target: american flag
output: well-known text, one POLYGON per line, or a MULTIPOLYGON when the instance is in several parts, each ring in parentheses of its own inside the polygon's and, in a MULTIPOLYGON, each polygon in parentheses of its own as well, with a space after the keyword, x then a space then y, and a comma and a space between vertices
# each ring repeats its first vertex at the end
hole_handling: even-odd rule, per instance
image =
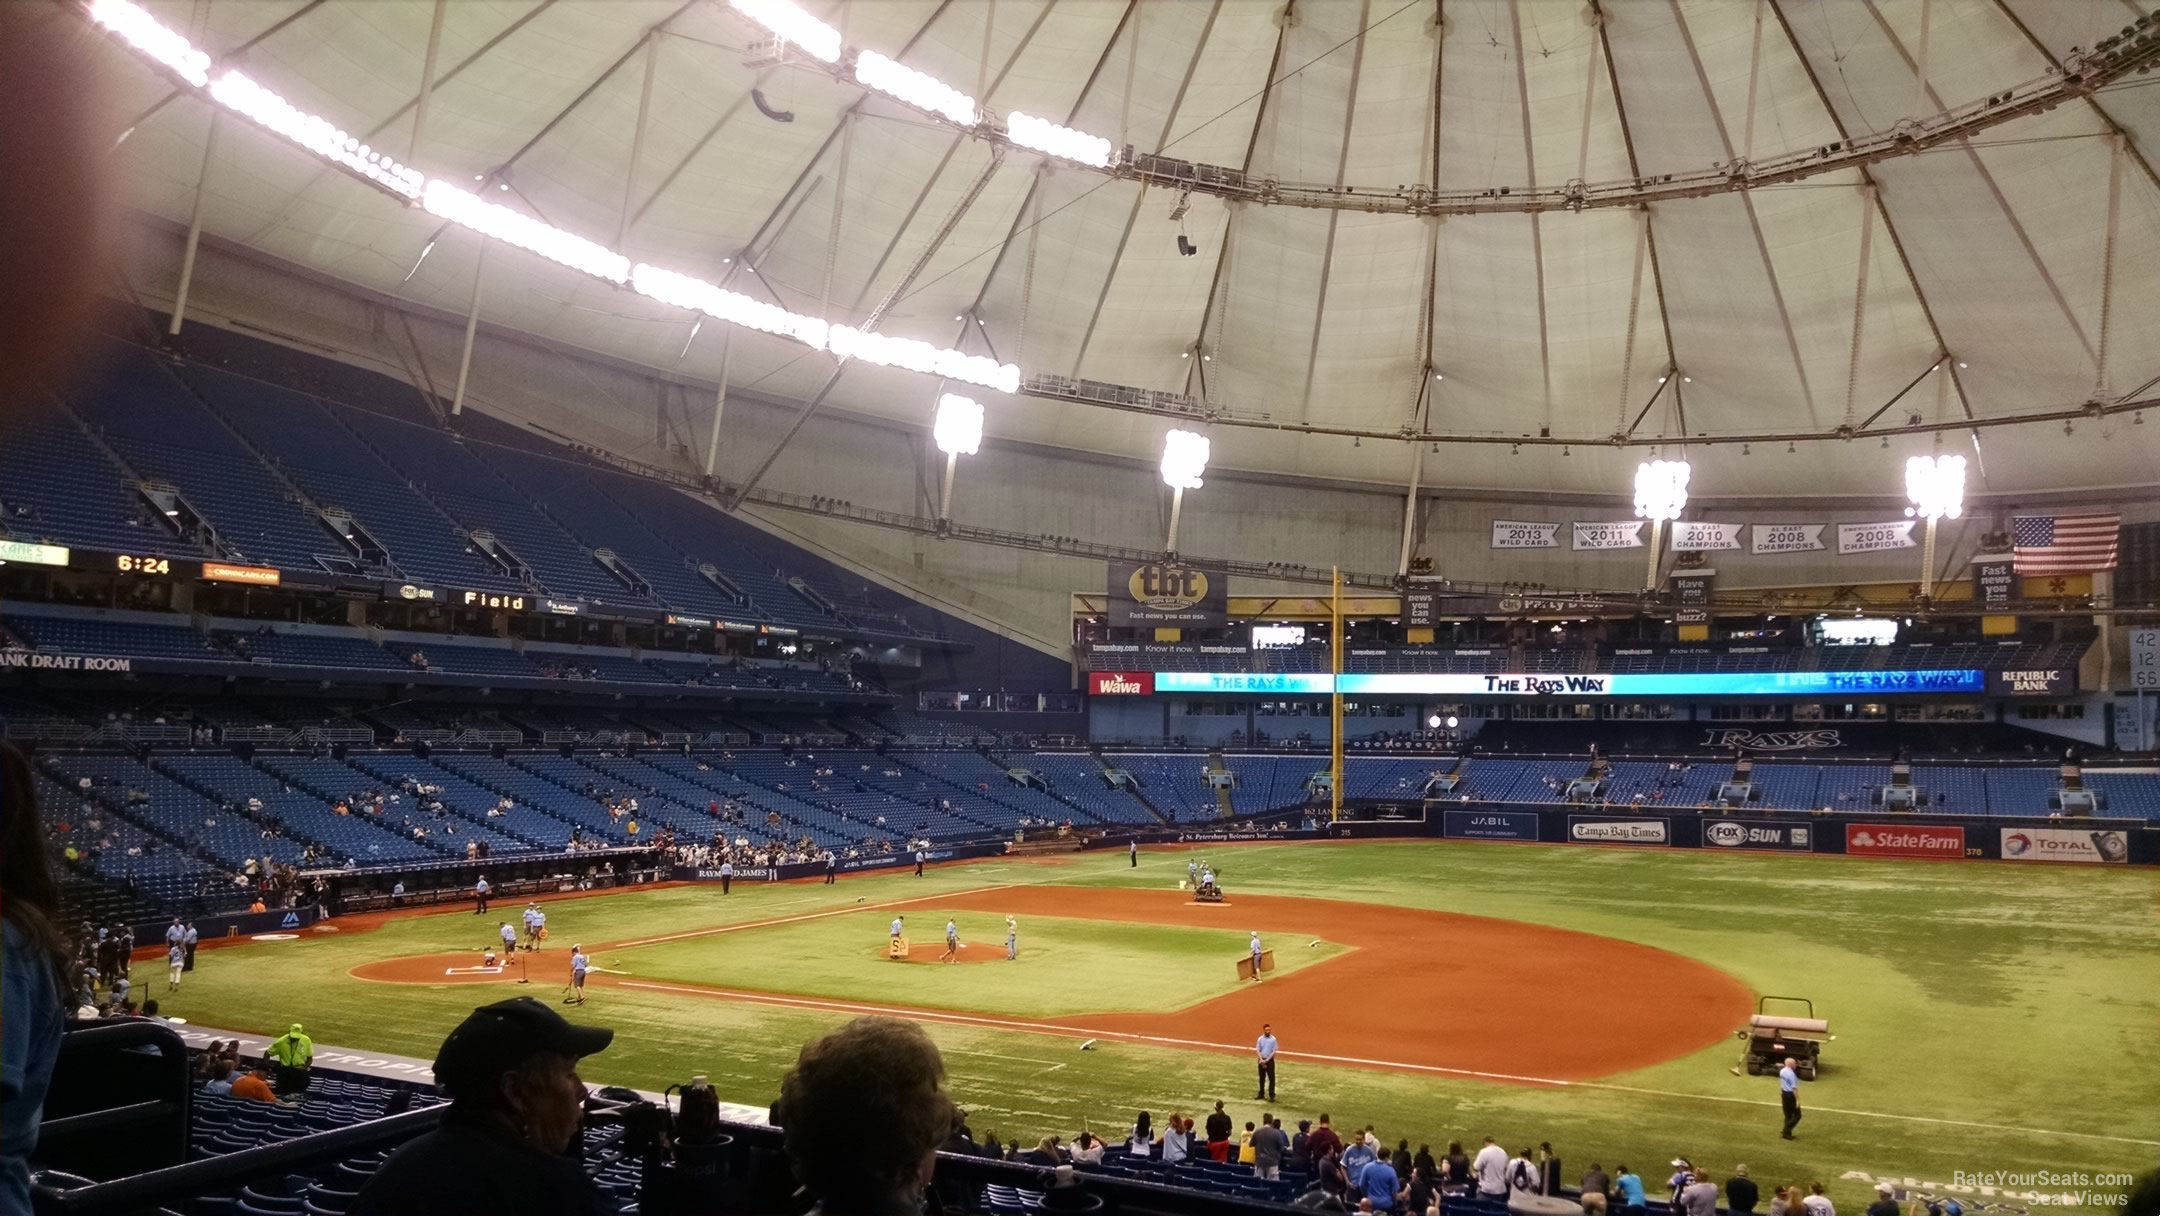
POLYGON ((2119 513, 2095 513, 2087 514, 2014 516, 2012 530, 2015 572, 2020 575, 2047 575, 2112 570, 2117 564, 2119 513))

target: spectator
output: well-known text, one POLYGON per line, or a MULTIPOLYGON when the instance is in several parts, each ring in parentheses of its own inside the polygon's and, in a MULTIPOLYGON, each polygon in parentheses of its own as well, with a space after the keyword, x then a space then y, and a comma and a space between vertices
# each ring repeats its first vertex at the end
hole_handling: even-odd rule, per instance
POLYGON ((229 1090, 230 1097, 275 1104, 278 1099, 270 1084, 269 1075, 271 1066, 265 1062, 233 1078, 229 1090))
POLYGON ((1348 1175, 1342 1164, 1342 1148, 1337 1142, 1318 1156, 1313 1163, 1313 1171, 1318 1189, 1323 1193, 1340 1201, 1349 1199, 1351 1191, 1348 1175))
POLYGON ((1775 1188, 1768 1210, 1768 1216, 1794 1216, 1795 1198, 1793 1188, 1782 1186, 1775 1188))
POLYGON ((1438 1163, 1430 1150, 1429 1144, 1421 1144, 1412 1159, 1411 1166, 1412 1170, 1421 1169, 1425 1170, 1428 1178, 1438 1180, 1438 1163))
POLYGON ((434 1063, 435 1078, 451 1102, 439 1127, 395 1151, 364 1186, 348 1210, 350 1216, 602 1216, 615 1210, 575 1160, 563 1155, 577 1137, 585 1095, 577 1061, 607 1048, 613 1030, 573 1024, 533 998, 516 998, 477 1008, 445 1040, 434 1063))
POLYGON ((1174 1164, 1187 1160, 1191 1151, 1191 1125, 1189 1120, 1180 1113, 1173 1113, 1162 1140, 1162 1160, 1167 1164, 1174 1164))
POLYGON ((1819 1182, 1811 1183, 1809 1193, 1801 1199, 1801 1206, 1807 1216, 1835 1216, 1835 1209, 1833 1204, 1825 1194, 1823 1184, 1819 1182))
POLYGON ((820 1202, 816 1211, 831 1216, 864 1216, 883 1211, 917 1210, 934 1168, 936 1148, 959 1121, 959 1113, 944 1089, 944 1063, 936 1047, 917 1025, 891 1019, 861 1018, 808 1044, 783 1082, 779 1105, 787 1152, 797 1177, 820 1202))
POLYGON ((1260 1126, 1252 1135, 1255 1175, 1261 1179, 1278 1180, 1283 1159, 1290 1146, 1273 1114, 1263 1114, 1260 1126))
POLYGON ((1355 1179, 1355 1185, 1376 1212, 1395 1212, 1402 1195, 1402 1184, 1394 1168, 1386 1158, 1376 1156, 1355 1179))
POLYGON ((206 1094, 215 1095, 230 1095, 233 1089, 232 1066, 230 1062, 220 1057, 210 1059, 211 1073, 203 1088, 206 1094))
POLYGON ((1233 1121, 1224 1109, 1224 1102, 1216 1100, 1213 1111, 1207 1116, 1205 1125, 1207 1149, 1209 1156, 1218 1163, 1227 1162, 1230 1157, 1229 1138, 1233 1129, 1233 1121))
POLYGON ((1613 1182, 1614 1192, 1619 1204, 1618 1216, 1644 1216, 1647 1201, 1645 1188, 1639 1176, 1633 1172, 1622 1162, 1616 1166, 1616 1172, 1613 1182))
POLYGON ((1478 1198, 1504 1204, 1508 1194, 1508 1159, 1505 1151, 1498 1146, 1493 1137, 1487 1136, 1472 1164, 1478 1198))
POLYGON ((1548 1196, 1559 1196, 1563 1185, 1561 1160, 1549 1142, 1541 1142, 1535 1159, 1540 1169, 1542 1182, 1541 1193, 1548 1196))
POLYGON ((1462 1148, 1460 1141, 1451 1141, 1442 1162, 1443 1168, 1439 1179, 1444 1186, 1472 1186, 1473 1176, 1469 1158, 1462 1148))
POLYGON ((1299 1120, 1297 1132, 1291 1137, 1290 1160, 1302 1165, 1308 1164, 1311 1159, 1309 1144, 1311 1120, 1299 1120))
POLYGON ((1377 1154, 1362 1136, 1354 1136, 1350 1143, 1342 1150, 1341 1163, 1350 1184, 1354 1189, 1362 1186, 1362 1171, 1377 1158, 1377 1154))
POLYGON ((1728 1210, 1738 1216, 1752 1216, 1759 1201, 1759 1187, 1750 1177, 1747 1165, 1739 1164, 1735 1168, 1725 1187, 1728 1210))
POLYGON ((1082 1130, 1074 1140, 1070 1153, 1070 1159, 1076 1164, 1101 1164, 1105 1150, 1103 1142, 1088 1131, 1082 1130))
POLYGON ((1866 1210, 1869 1216, 1900 1216, 1900 1207, 1894 1198, 1892 1185, 1886 1182, 1876 1184, 1875 1197, 1866 1210))
POLYGON ((1128 1152, 1135 1157, 1148 1157, 1153 1155, 1154 1143, 1150 1113, 1143 1110, 1138 1113, 1133 1127, 1128 1139, 1128 1152))
POLYGON ((1406 1200, 1403 1208, 1408 1216, 1427 1216, 1428 1212, 1437 1211, 1439 1192, 1432 1165, 1419 1163, 1413 1158, 1413 1167, 1406 1190, 1406 1200))
POLYGON ((1527 1147, 1508 1163, 1505 1177, 1510 1202, 1520 1196, 1533 1196, 1542 1194, 1543 1182, 1542 1172, 1533 1159, 1532 1150, 1527 1147))
POLYGON ((1716 1216, 1718 1189, 1710 1173, 1705 1170, 1695 1170, 1691 1180, 1680 1192, 1678 1207, 1685 1216, 1716 1216))
POLYGON ((280 1094, 290 1096, 304 1094, 308 1087, 313 1054, 312 1039, 304 1033, 302 1024, 295 1022, 286 1033, 270 1043, 265 1051, 266 1057, 277 1064, 277 1089, 280 1094))
POLYGON ((24 757, 13 748, 0 747, 0 888, 6 895, 0 906, 0 1070, 0 1213, 29 1213, 31 1206, 27 1163, 37 1144, 43 1105, 59 1049, 66 1008, 64 1001, 67 951, 54 921, 59 899, 40 826, 33 773, 24 757))
POLYGON ((1409 1149, 1407 1139, 1400 1139, 1393 1152, 1388 1158, 1392 1167, 1396 1170, 1399 1180, 1407 1182, 1414 1164, 1409 1149))
POLYGON ((1591 1194, 1608 1195, 1611 1188, 1611 1180, 1599 1163, 1593 1162, 1583 1175, 1580 1185, 1581 1193, 1586 1196, 1591 1194))
POLYGON ((1324 1112, 1319 1115, 1317 1127, 1311 1132, 1307 1142, 1307 1159, 1312 1162, 1317 1162, 1331 1151, 1339 1152, 1342 1146, 1340 1138, 1332 1127, 1330 1114, 1324 1112))
POLYGON ((1020 1156, 1022 1162, 1047 1168, 1054 1168, 1064 1162, 1061 1155, 1059 1138, 1054 1135, 1044 1135, 1035 1148, 1020 1156))

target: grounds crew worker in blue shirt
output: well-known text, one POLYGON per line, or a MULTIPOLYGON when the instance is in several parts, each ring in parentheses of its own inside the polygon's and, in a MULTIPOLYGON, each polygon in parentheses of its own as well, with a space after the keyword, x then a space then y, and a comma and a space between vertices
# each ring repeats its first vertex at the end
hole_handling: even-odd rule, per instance
POLYGON ((1274 1101, 1276 1065, 1277 1039, 1272 1032, 1271 1024, 1264 1024, 1261 1033, 1256 1042, 1258 1089, 1256 1100, 1274 1101))
POLYGON ((1786 1057, 1778 1074, 1784 1119, 1782 1138, 1789 1140, 1794 1139, 1794 1129, 1803 1116, 1797 1097, 1798 1079, 1795 1066, 1797 1061, 1792 1057, 1786 1057))

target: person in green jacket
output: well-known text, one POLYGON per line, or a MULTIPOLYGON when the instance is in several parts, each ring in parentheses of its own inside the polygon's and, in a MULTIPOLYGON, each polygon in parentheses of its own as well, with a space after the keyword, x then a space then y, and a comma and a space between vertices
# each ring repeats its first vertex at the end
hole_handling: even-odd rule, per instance
POLYGON ((280 1096, 294 1096, 306 1093, 313 1054, 313 1040, 304 1033, 302 1024, 295 1022, 286 1034, 271 1042, 265 1050, 266 1057, 277 1065, 276 1089, 280 1096))

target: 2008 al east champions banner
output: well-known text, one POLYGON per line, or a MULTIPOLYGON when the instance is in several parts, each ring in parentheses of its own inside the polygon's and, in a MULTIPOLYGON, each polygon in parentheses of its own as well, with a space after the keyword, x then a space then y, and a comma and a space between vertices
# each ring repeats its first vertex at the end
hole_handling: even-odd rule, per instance
POLYGON ((1752 525, 1750 551, 1756 555, 1821 551, 1826 547, 1823 537, 1827 524, 1774 523, 1752 525))
POLYGON ((1573 549, 1578 550, 1605 550, 1643 547, 1642 520, 1621 521, 1600 521, 1588 522, 1578 521, 1573 524, 1573 549))
POLYGON ((1849 554, 1903 549, 1915 547, 1917 543, 1912 534, 1916 520, 1903 520, 1880 523, 1838 524, 1838 553, 1849 554))
POLYGON ((1557 534, 1558 524, 1527 521, 1515 521, 1494 519, 1492 523, 1491 549, 1537 549, 1558 547, 1557 534))

